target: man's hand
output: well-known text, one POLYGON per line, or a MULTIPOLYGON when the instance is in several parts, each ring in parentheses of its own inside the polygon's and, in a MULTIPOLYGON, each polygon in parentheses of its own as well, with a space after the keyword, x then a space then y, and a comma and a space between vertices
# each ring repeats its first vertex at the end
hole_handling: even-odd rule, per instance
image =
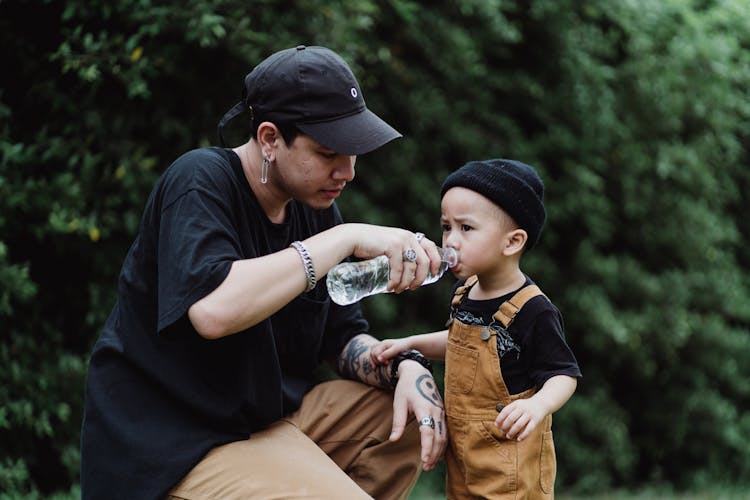
POLYGON ((394 395, 394 411, 392 431, 389 440, 394 441, 399 439, 403 433, 409 414, 413 415, 419 421, 428 416, 434 420, 434 429, 427 425, 420 425, 421 445, 421 458, 424 471, 432 470, 443 456, 447 445, 448 435, 443 402, 434 379, 428 370, 415 361, 405 360, 398 366, 399 376, 394 395))

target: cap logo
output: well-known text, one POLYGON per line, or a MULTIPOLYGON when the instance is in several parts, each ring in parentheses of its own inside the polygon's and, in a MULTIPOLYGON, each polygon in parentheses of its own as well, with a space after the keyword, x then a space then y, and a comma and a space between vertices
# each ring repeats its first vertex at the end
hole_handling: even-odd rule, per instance
POLYGON ((350 90, 350 92, 353 98, 357 98, 358 94, 357 88, 353 87, 350 90))

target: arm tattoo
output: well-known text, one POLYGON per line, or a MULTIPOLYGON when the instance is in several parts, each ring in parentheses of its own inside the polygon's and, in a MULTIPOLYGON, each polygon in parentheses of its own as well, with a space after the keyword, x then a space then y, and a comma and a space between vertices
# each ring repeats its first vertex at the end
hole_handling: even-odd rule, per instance
POLYGON ((346 378, 360 381, 381 387, 389 387, 390 383, 388 365, 375 365, 371 360, 369 350, 372 345, 359 337, 354 337, 349 342, 344 349, 339 357, 338 364, 339 373, 346 378))
POLYGON ((424 399, 425 399, 433 405, 444 411, 444 408, 442 400, 435 382, 432 376, 428 374, 423 374, 416 381, 417 389, 424 399))

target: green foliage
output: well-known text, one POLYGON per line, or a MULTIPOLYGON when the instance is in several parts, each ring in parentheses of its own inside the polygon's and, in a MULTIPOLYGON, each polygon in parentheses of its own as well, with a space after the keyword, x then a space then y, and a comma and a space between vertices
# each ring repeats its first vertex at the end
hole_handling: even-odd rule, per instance
MULTIPOLYGON (((620 453, 637 456, 628 469, 611 467, 613 480, 628 484, 640 479, 665 480, 686 487, 719 479, 730 481, 748 476, 748 452, 733 441, 739 436, 748 437, 743 409, 748 405, 748 279, 741 270, 747 261, 748 220, 739 215, 747 194, 747 107, 748 56, 749 34, 746 27, 750 11, 738 3, 726 2, 700 10, 683 2, 612 4, 612 10, 598 11, 582 6, 579 14, 595 23, 574 22, 565 38, 570 46, 582 38, 592 40, 590 49, 564 65, 563 85, 552 99, 565 104, 564 115, 586 117, 579 126, 584 140, 575 140, 566 131, 544 147, 554 183, 549 186, 549 199, 554 200, 548 249, 561 265, 554 271, 538 269, 555 283, 571 337, 584 366, 585 379, 570 412, 604 388, 629 425, 629 446, 613 446, 597 460, 620 453)), ((589 473, 574 481, 583 485, 595 475, 589 473)), ((564 127, 561 115, 549 121, 564 127)))
MULTIPOLYGON (((577 394, 555 417, 560 491, 593 491, 651 481, 686 488, 746 482, 750 474, 750 308, 750 249, 748 142, 750 129, 750 8, 744 0, 670 1, 479 0, 424 2, 410 0, 296 1, 189 0, 178 8, 145 0, 109 2, 20 0, 0 2, 0 51, 8 69, 0 78, 0 384, 0 489, 11 498, 47 498, 55 492, 77 495, 78 442, 86 361, 92 344, 114 302, 118 269, 136 231, 144 202, 157 176, 180 152, 215 142, 215 123, 240 97, 241 77, 268 53, 301 43, 332 46, 353 64, 370 107, 401 130, 406 137, 357 161, 357 178, 340 201, 346 219, 412 228, 439 242, 439 187, 446 174, 470 159, 514 156, 538 167, 546 184, 549 219, 539 246, 524 258, 524 268, 564 312, 568 337, 585 373, 577 394)), ((412 293, 364 300, 375 334, 389 336, 442 328, 446 317, 450 279, 412 293)), ((248 130, 234 121, 229 140, 239 144, 248 130)), ((441 473, 433 471, 419 482, 439 489, 441 473)))

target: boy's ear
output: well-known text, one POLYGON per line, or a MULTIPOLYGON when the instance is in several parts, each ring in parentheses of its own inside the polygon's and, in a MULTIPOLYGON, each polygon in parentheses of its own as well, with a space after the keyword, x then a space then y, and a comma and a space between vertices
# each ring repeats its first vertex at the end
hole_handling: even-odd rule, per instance
POLYGON ((505 256, 512 256, 522 251, 528 238, 528 236, 525 230, 519 228, 511 231, 507 235, 507 241, 505 247, 502 249, 505 256))

